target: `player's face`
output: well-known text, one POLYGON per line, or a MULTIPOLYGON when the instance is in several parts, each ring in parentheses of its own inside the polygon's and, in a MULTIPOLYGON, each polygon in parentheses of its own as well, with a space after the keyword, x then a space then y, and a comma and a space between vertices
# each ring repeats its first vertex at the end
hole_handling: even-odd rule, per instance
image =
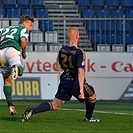
POLYGON ((32 21, 28 20, 24 22, 24 26, 30 31, 32 30, 32 21))

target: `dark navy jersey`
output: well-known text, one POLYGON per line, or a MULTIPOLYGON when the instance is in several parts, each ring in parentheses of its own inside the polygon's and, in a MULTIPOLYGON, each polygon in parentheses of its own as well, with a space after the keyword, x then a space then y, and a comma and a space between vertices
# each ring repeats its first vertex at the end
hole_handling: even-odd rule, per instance
POLYGON ((61 67, 64 71, 61 76, 61 79, 60 77, 61 82, 67 82, 72 81, 78 79, 78 68, 83 68, 84 70, 85 64, 85 55, 84 51, 79 48, 78 48, 74 46, 64 46, 60 49, 58 57, 58 61, 61 67))

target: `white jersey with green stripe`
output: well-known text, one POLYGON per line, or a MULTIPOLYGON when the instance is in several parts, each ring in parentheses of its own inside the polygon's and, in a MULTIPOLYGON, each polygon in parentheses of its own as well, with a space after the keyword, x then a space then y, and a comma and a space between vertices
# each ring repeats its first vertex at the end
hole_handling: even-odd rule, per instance
POLYGON ((2 49, 8 47, 13 47, 17 50, 20 51, 21 49, 21 38, 24 38, 22 37, 26 38, 27 41, 29 34, 29 33, 27 29, 23 26, 17 25, 13 25, 15 26, 11 26, 0 29, 1 34, 0 43, 0 49, 2 49))

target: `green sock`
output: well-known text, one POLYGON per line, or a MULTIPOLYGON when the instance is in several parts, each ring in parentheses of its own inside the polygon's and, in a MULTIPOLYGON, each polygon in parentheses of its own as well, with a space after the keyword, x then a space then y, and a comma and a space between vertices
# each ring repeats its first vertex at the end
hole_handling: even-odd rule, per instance
POLYGON ((17 66, 19 70, 19 71, 18 75, 21 76, 23 75, 23 70, 22 66, 17 66))
POLYGON ((6 99, 6 100, 8 104, 8 106, 12 106, 13 105, 12 102, 12 87, 10 86, 4 86, 3 89, 6 99))

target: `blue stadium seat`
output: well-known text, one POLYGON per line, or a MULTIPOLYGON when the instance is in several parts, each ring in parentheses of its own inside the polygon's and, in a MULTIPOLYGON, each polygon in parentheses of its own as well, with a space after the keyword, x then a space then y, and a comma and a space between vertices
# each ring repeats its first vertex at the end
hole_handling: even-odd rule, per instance
POLYGON ((133 19, 131 23, 131 29, 133 33, 133 19))
POLYGON ((133 18, 133 10, 126 10, 125 17, 128 18, 133 18))
POLYGON ((105 6, 104 1, 105 0, 92 0, 92 6, 95 7, 101 7, 101 8, 105 6))
POLYGON ((96 32, 89 32, 91 33, 90 38, 92 44, 96 44, 96 32))
POLYGON ((124 12, 123 10, 112 10, 111 13, 111 17, 114 18, 123 18, 124 12))
POLYGON ((0 9, 0 17, 5 17, 5 11, 2 7, 2 9, 0 9))
POLYGON ((15 7, 16 5, 16 0, 2 0, 2 2, 3 6, 8 7, 15 7))
POLYGON ((99 34, 101 33, 97 33, 96 36, 96 43, 98 44, 102 44, 106 43, 105 38, 105 37, 104 33, 99 34))
POLYGON ((90 31, 99 31, 101 27, 100 25, 100 21, 87 21, 87 30, 90 31))
POLYGON ((7 8, 7 17, 10 18, 19 18, 20 16, 19 8, 7 8))
POLYGON ((83 9, 81 13, 81 16, 84 18, 95 18, 95 14, 94 10, 84 9, 83 9))
POLYGON ((115 21, 116 25, 116 30, 119 31, 123 31, 123 22, 121 21, 115 21))
POLYGON ((44 8, 38 8, 36 9, 36 13, 35 17, 40 18, 48 18, 48 9, 44 8))
POLYGON ((115 31, 116 30, 115 27, 115 22, 110 20, 106 20, 108 21, 102 21, 102 30, 105 31, 105 30, 108 31, 115 31))
MULTIPOLYGON (((116 21, 116 30, 119 31, 123 31, 123 27, 124 29, 123 25, 124 27, 123 22, 124 21, 116 21)), ((129 21, 125 21, 125 31, 129 33, 130 31, 131 33, 131 25, 129 21)))
POLYGON ((101 33, 101 35, 98 31, 98 33, 96 32, 92 32, 91 37, 91 42, 94 44, 105 44, 106 42, 104 33, 101 33))
POLYGON ((24 15, 27 14, 33 17, 34 17, 34 10, 31 8, 32 9, 28 8, 22 8, 22 14, 20 15, 24 15))
POLYGON ((77 3, 79 7, 90 7, 90 0, 77 0, 77 3))
POLYGON ((31 5, 34 7, 44 7, 45 5, 44 0, 31 0, 31 5))
POLYGON ((133 33, 131 34, 127 33, 125 36, 125 43, 128 44, 133 44, 133 33))
POLYGON ((118 33, 107 32, 106 35, 107 33, 106 39, 107 43, 112 45, 113 44, 120 44, 120 34, 118 33))
POLYGON ((121 2, 122 9, 123 8, 128 8, 126 7, 130 8, 133 8, 133 0, 120 0, 121 2))
POLYGON ((119 0, 106 0, 106 6, 109 7, 118 7, 119 5, 119 0))
POLYGON ((21 7, 30 7, 30 0, 17 0, 18 2, 18 6, 21 7))
POLYGON ((40 20, 39 23, 39 28, 40 30, 45 32, 46 31, 53 31, 53 21, 49 20, 40 20))
POLYGON ((109 10, 103 10, 97 9, 96 12, 96 17, 99 18, 110 18, 110 14, 109 10))

